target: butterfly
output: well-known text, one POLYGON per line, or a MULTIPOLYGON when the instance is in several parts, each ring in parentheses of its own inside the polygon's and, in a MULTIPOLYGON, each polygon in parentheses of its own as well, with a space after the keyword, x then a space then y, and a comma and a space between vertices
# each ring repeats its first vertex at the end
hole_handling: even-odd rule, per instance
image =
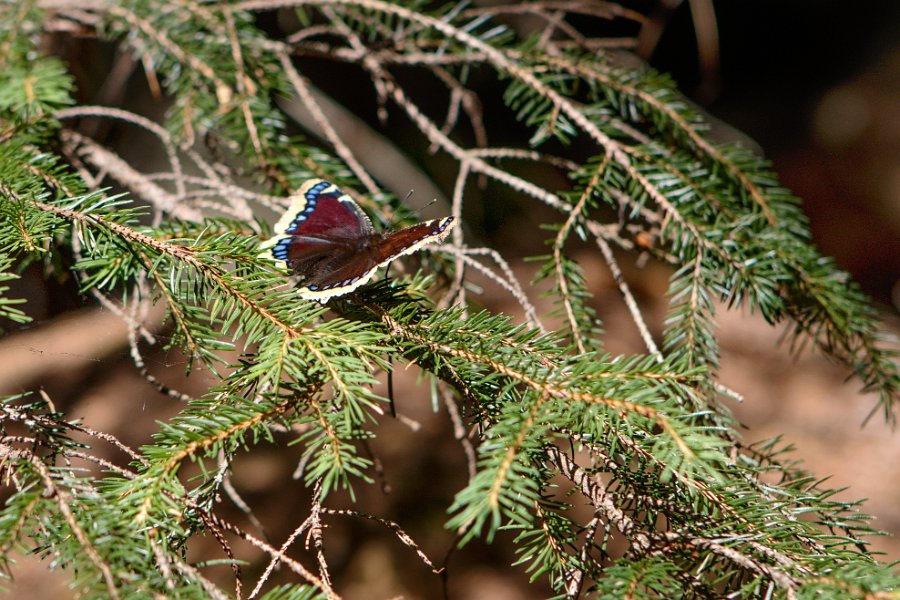
POLYGON ((427 244, 443 239, 456 224, 452 216, 423 222, 397 231, 376 232, 370 220, 354 200, 332 183, 319 179, 306 180, 294 195, 291 205, 274 227, 275 236, 262 243, 260 257, 275 261, 280 268, 296 273, 300 278, 299 293, 301 297, 323 301, 329 298, 344 295, 367 283, 377 270, 399 257, 417 251, 427 244))

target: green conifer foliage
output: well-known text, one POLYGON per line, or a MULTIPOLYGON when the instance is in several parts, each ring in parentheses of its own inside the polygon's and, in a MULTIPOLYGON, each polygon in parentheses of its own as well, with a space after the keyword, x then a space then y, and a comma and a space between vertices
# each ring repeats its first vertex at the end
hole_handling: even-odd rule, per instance
MULTIPOLYGON (((378 481, 378 459, 367 446, 390 417, 387 399, 375 389, 383 372, 416 364, 458 424, 473 473, 446 501, 444 522, 463 553, 476 540, 510 539, 516 553, 510 569, 559 598, 892 597, 900 577, 867 553, 868 518, 792 461, 782 441, 746 447, 727 408, 731 392, 720 383, 716 311, 745 306, 773 324, 787 322, 794 339, 843 362, 892 423, 900 379, 891 346, 859 287, 811 244, 807 219, 764 161, 742 147, 717 145, 708 138, 703 117, 682 100, 669 79, 647 68, 627 66, 564 18, 639 21, 640 15, 615 2, 534 2, 492 6, 373 0, 251 0, 228 2, 73 1, 0 4, 0 284, 37 262, 48 276, 74 276, 84 297, 118 312, 130 330, 135 368, 182 408, 137 449, 89 426, 35 392, 6 397, 0 405, 0 460, 6 497, 0 516, 0 558, 8 567, 12 550, 46 556, 84 597, 340 598, 342 591, 323 550, 323 518, 366 518, 384 527, 434 572, 433 590, 442 588, 441 563, 396 524, 356 500, 357 491, 378 481), (384 225, 414 221, 401 199, 387 193, 326 110, 326 65, 354 71, 374 101, 368 111, 385 122, 402 123, 409 147, 435 153, 456 179, 449 211, 463 223, 444 244, 405 264, 406 270, 325 305, 300 299, 287 276, 259 257, 259 243, 271 233, 263 220, 309 177, 339 184, 384 225), (313 501, 290 540, 266 540, 254 526, 251 506, 243 523, 220 515, 222 497, 237 498, 228 481, 231 462, 273 444, 294 448, 313 501), (526 206, 548 206, 556 216, 526 235, 546 239, 535 273, 553 308, 540 315, 535 288, 519 281, 504 257, 468 238, 463 199, 479 182, 505 189, 526 206), (88 37, 134 63, 135 74, 167 108, 162 123, 136 110, 90 103, 58 50, 62 40, 88 37), (607 264, 644 340, 644 353, 610 355, 588 283, 593 275, 569 250, 584 243, 607 264), (216 378, 197 398, 163 385, 147 372, 137 348, 151 339, 141 318, 151 306, 165 307, 168 344, 216 378), (618 265, 617 256, 641 251, 671 270, 668 312, 655 339, 618 265), (144 172, 77 123, 92 119, 151 137, 164 163, 156 173, 144 172), (473 295, 484 282, 516 300, 520 318, 479 309, 473 295), (287 101, 302 105, 320 129, 321 141, 299 136, 284 107, 287 101), (216 540, 219 555, 196 564, 188 551, 204 536, 216 540), (625 225, 652 232, 654 244, 640 249, 625 225), (232 568, 227 582, 206 572, 218 560, 232 568), (112 463, 94 450, 110 444, 124 459, 112 463), (490 138, 499 122, 508 128, 504 147, 490 138), (341 493, 355 502, 350 510, 329 505, 341 493), (517 19, 526 13, 541 23, 532 31, 517 19), (277 564, 285 574, 280 586, 270 579, 277 564)), ((28 305, 0 285, 0 316, 14 323, 28 323, 28 305)))

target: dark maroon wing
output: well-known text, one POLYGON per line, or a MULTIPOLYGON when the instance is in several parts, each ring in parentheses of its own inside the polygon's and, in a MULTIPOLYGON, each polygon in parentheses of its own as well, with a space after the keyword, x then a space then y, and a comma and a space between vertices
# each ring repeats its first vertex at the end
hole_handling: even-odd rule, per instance
POLYGON ((384 234, 373 234, 367 238, 360 239, 354 248, 346 247, 309 269, 309 276, 301 288, 301 294, 309 298, 324 299, 345 294, 361 286, 371 279, 376 270, 398 257, 416 251, 426 244, 442 239, 452 228, 455 223, 452 217, 425 222, 396 232, 384 234))
POLYGON ((446 217, 425 222, 394 232, 383 235, 382 239, 373 250, 375 264, 382 267, 400 256, 416 252, 425 245, 443 239, 455 225, 454 217, 446 217))
POLYGON ((373 233, 371 222, 352 198, 330 183, 322 180, 310 180, 301 187, 292 205, 275 227, 275 233, 314 237, 352 239, 365 237, 373 233))
POLYGON ((385 234, 376 234, 368 218, 354 201, 337 187, 326 181, 314 179, 305 182, 293 199, 292 205, 275 226, 275 236, 263 243, 261 256, 272 259, 295 272, 301 279, 300 291, 302 296, 322 300, 347 293, 367 282, 379 267, 402 255, 414 252, 426 244, 443 238, 455 224, 452 217, 425 222, 399 231, 385 234))
POLYGON ((377 267, 371 252, 358 249, 343 249, 309 268, 308 274, 303 283, 303 287, 315 292, 332 291, 332 296, 347 293, 370 279, 377 267))
POLYGON ((262 244, 263 255, 282 263, 302 276, 309 275, 306 271, 311 265, 318 265, 329 255, 342 252, 373 236, 373 228, 368 218, 354 201, 337 187, 326 181, 314 179, 304 183, 296 194, 290 207, 274 227, 275 235, 262 244))

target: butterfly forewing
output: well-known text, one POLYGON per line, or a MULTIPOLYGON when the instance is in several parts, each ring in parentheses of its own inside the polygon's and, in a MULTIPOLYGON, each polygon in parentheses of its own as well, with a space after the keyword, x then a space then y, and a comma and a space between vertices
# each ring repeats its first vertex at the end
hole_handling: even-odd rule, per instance
POLYGON ((285 229, 279 233, 323 238, 356 239, 373 234, 371 222, 354 201, 336 187, 324 181, 312 180, 319 182, 305 191, 306 183, 297 194, 298 198, 288 210, 285 229))
POLYGON ((376 264, 382 266, 401 256, 418 251, 423 245, 442 239, 453 227, 453 217, 446 217, 421 223, 398 231, 384 234, 381 242, 373 249, 376 264))

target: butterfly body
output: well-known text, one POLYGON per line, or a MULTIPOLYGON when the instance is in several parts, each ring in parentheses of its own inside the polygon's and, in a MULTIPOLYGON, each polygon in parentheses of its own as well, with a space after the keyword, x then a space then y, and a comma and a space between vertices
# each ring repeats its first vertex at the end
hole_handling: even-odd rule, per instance
POLYGON ((276 261, 280 266, 297 274, 301 280, 299 290, 301 297, 321 300, 349 293, 369 281, 377 269, 399 257, 416 251, 426 244, 443 239, 455 224, 453 217, 427 221, 398 231, 376 232, 367 216, 352 199, 331 183, 318 179, 313 179, 304 183, 295 195, 291 206, 274 227, 275 236, 263 243, 261 256, 276 261))

